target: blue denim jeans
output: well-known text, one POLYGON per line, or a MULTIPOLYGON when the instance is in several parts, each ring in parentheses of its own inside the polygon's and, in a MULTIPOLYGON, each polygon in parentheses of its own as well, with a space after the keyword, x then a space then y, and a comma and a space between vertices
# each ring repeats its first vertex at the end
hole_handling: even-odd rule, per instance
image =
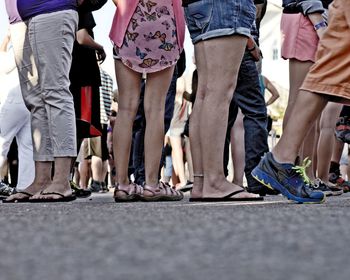
POLYGON ((267 112, 264 98, 261 92, 258 73, 256 65, 251 55, 247 51, 243 58, 239 71, 236 89, 231 103, 232 113, 230 110, 228 131, 230 131, 237 116, 237 111, 234 104, 236 103, 241 110, 244 116, 245 146, 245 173, 249 189, 260 188, 259 183, 252 177, 251 172, 258 164, 265 152, 268 152, 268 144, 267 140, 268 136, 267 127, 267 112))
MULTIPOLYGON (((144 152, 144 139, 146 126, 146 122, 143 108, 144 88, 144 83, 141 89, 141 93, 139 109, 134 123, 133 132, 132 154, 130 158, 132 159, 129 164, 129 174, 134 173, 135 183, 141 185, 144 183, 145 179, 144 152)), ((170 126, 171 120, 173 116, 174 106, 176 92, 177 70, 176 66, 175 69, 166 98, 165 108, 164 123, 164 132, 166 133, 170 126)), ((162 159, 160 164, 161 166, 165 159, 163 152, 162 159)))
POLYGON ((201 0, 190 4, 184 9, 188 28, 190 32, 193 44, 201 41, 223 36, 238 35, 250 36, 251 27, 255 19, 256 10, 254 5, 253 0, 227 0, 223 1, 213 0, 201 0))

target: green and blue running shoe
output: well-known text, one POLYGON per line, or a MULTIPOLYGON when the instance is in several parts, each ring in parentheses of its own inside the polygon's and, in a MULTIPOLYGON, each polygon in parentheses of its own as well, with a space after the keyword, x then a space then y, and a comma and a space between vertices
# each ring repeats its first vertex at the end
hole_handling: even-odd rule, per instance
POLYGON ((268 187, 282 193, 285 197, 298 203, 323 203, 326 197, 323 192, 314 190, 311 185, 311 183, 305 172, 306 168, 311 164, 311 160, 305 159, 302 166, 286 163, 278 163, 273 157, 272 153, 268 152, 262 159, 257 167, 252 172, 252 176, 258 181, 268 187))

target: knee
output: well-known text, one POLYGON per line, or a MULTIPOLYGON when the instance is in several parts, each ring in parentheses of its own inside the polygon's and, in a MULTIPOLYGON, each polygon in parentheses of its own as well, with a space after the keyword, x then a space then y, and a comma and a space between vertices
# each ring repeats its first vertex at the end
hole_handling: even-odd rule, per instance
POLYGON ((139 105, 139 100, 128 100, 127 102, 119 103, 118 110, 118 116, 120 115, 126 117, 128 117, 134 119, 137 113, 137 112, 139 105))
POLYGON ((162 104, 158 104, 152 103, 154 104, 146 104, 144 105, 144 109, 146 120, 152 120, 153 123, 155 121, 164 122, 165 109, 163 105, 162 107, 162 104))
POLYGON ((209 99, 209 102, 213 104, 213 106, 216 105, 218 106, 224 104, 230 104, 232 100, 233 94, 236 86, 236 82, 232 81, 226 81, 219 84, 220 83, 208 83, 206 90, 206 95, 205 100, 209 99))

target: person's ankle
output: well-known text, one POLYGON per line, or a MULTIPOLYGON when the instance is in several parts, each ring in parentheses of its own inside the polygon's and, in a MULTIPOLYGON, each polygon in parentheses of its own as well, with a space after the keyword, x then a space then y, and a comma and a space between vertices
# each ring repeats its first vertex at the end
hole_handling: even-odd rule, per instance
POLYGON ((60 185, 65 187, 69 187, 70 189, 70 185, 69 180, 65 179, 55 179, 49 184, 52 185, 60 185))
POLYGON ((285 156, 275 151, 272 151, 271 153, 274 160, 278 163, 282 164, 286 163, 293 164, 295 163, 295 158, 296 160, 297 156, 293 157, 287 156, 285 156))

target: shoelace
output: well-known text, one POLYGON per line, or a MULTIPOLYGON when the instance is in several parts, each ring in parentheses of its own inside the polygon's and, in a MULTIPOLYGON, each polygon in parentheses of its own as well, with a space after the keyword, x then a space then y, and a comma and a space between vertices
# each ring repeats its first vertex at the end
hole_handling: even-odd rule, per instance
POLYGON ((306 184, 311 185, 311 181, 309 177, 307 176, 306 171, 307 168, 310 167, 311 163, 311 161, 307 156, 303 161, 301 166, 296 166, 292 168, 294 170, 301 176, 303 180, 306 184))

